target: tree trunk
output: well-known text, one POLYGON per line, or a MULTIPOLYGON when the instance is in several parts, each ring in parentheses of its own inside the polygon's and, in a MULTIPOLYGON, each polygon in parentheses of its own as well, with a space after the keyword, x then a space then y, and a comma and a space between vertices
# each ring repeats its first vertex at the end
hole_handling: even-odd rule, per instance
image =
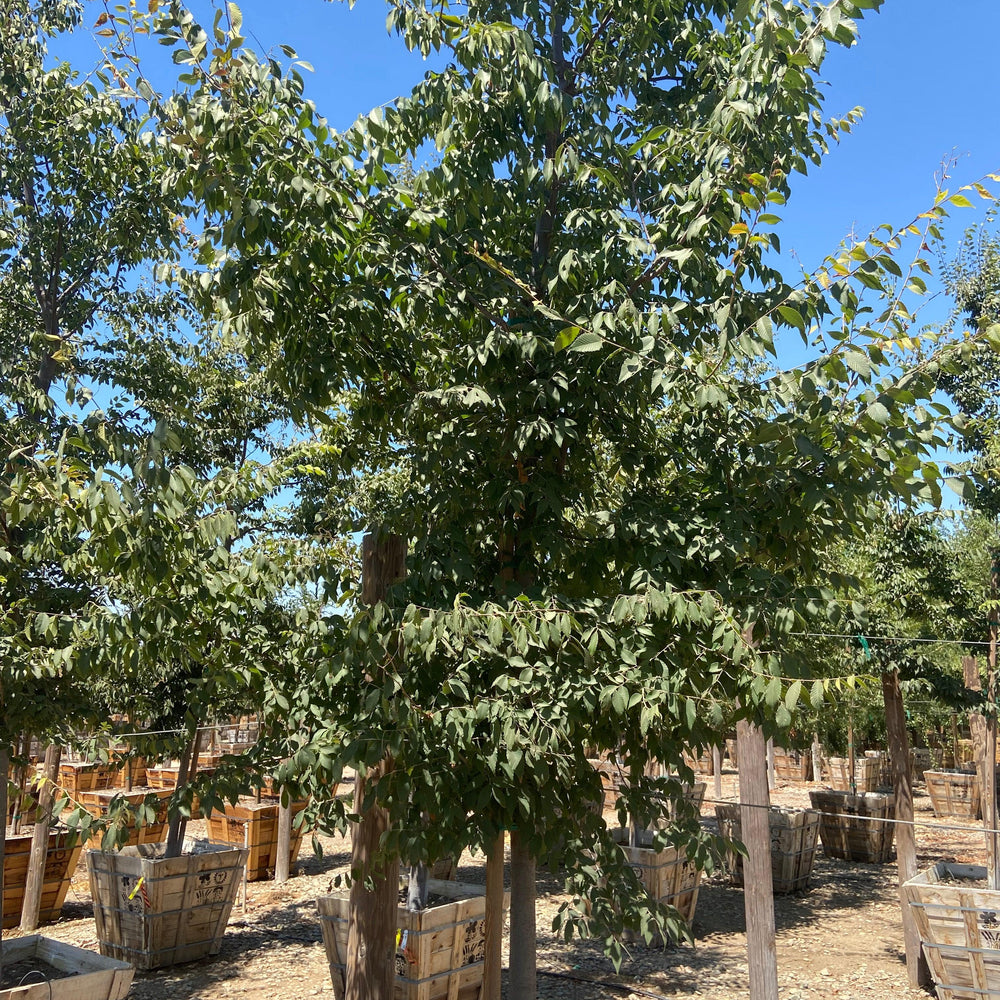
MULTIPOLYGON (((355 777, 354 808, 360 819, 352 825, 352 872, 344 1000, 393 1000, 395 978, 396 918, 398 902, 399 863, 398 855, 385 859, 383 871, 376 870, 375 863, 383 835, 388 828, 388 812, 376 804, 365 810, 364 803, 366 781, 360 774, 355 777), (374 879, 373 890, 366 889, 364 883, 374 879)), ((403 578, 405 571, 406 543, 401 536, 375 532, 366 533, 362 540, 362 601, 370 606, 384 600, 390 587, 403 578)), ((387 754, 371 771, 372 781, 389 772, 393 765, 391 756, 387 754)))
POLYGON ((282 884, 288 881, 290 874, 291 823, 292 817, 291 796, 282 788, 279 792, 275 870, 274 880, 276 884, 282 884))
POLYGON ((921 987, 929 985, 931 981, 927 962, 922 952, 919 934, 912 912, 903 892, 903 884, 917 874, 917 861, 909 748, 904 705, 897 671, 884 671, 881 677, 886 719, 888 748, 892 772, 895 806, 898 880, 908 979, 911 987, 921 987))
MULTIPOLYGON (((384 858, 384 866, 380 871, 377 862, 383 834, 388 828, 388 812, 375 804, 362 812, 367 780, 358 774, 355 779, 354 809, 362 816, 352 827, 352 877, 346 970, 345 1000, 394 1000, 395 960, 399 873, 399 857, 384 858), (364 884, 370 878, 374 887, 369 891, 364 884)), ((371 770, 368 780, 375 780, 392 767, 392 759, 388 755, 371 770)))
POLYGON ((813 782, 822 782, 822 749, 818 732, 814 732, 813 736, 812 747, 813 782))
MULTIPOLYGON (((61 756, 61 747, 52 743, 46 750, 43 775, 44 779, 40 791, 31 848, 20 927, 21 933, 31 933, 38 927, 52 809, 59 772, 61 756)), ((5 769, 2 777, 6 787, 7 774, 5 769)))
MULTIPOLYGON (((177 812, 170 819, 165 851, 165 858, 176 858, 180 855, 186 830, 186 819, 177 812)), ((191 765, 192 756, 197 759, 200 734, 196 726, 193 738, 184 746, 179 763, 177 783, 175 790, 175 795, 187 784, 191 765)))
POLYGON ((510 929, 509 1000, 537 1000, 536 950, 536 863, 519 831, 511 831, 511 896, 510 929))
POLYGON ((750 1000, 778 1000, 778 989, 769 814, 769 797, 765 742, 761 730, 743 719, 737 726, 737 748, 742 837, 748 853, 744 861, 744 890, 750 994, 750 1000))
POLYGON ((484 981, 480 1000, 501 1000, 504 875, 504 855, 505 837, 502 831, 488 851, 486 863, 485 925, 484 981))
POLYGON ((999 619, 996 603, 1000 586, 1000 552, 994 551, 992 555, 990 593, 991 598, 990 621, 990 639, 988 669, 988 711, 986 727, 986 745, 983 778, 983 814, 988 831, 988 859, 990 866, 989 875, 990 887, 995 890, 1000 889, 1000 835, 997 831, 998 814, 996 792, 996 754, 997 734, 996 683, 999 619), (990 811, 987 816, 987 803, 990 811))

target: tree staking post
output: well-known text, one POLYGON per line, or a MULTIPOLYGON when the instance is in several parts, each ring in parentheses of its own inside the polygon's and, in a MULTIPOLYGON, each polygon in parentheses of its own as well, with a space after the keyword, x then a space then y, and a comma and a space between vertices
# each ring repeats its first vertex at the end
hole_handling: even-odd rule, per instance
MULTIPOLYGON (((399 871, 399 856, 383 857, 383 866, 378 869, 382 837, 390 824, 387 811, 374 803, 365 810, 364 803, 366 785, 392 770, 392 757, 388 753, 366 776, 359 773, 355 776, 354 807, 360 818, 352 826, 352 874, 344 1000, 394 1000, 395 961, 399 871), (365 884, 370 880, 374 883, 369 891, 365 884)), ((406 544, 402 537, 374 531, 366 534, 362 541, 362 600, 370 606, 384 600, 391 585, 404 577, 406 544)))
POLYGON ((1000 551, 994 550, 991 555, 990 596, 990 639, 988 669, 985 761, 982 774, 983 814, 987 830, 989 875, 990 887, 995 890, 1000 888, 1000 835, 997 831, 996 766, 997 722, 996 685, 999 610, 997 604, 1000 585, 1000 551))
POLYGON ((737 748, 742 837, 748 853, 744 861, 744 888, 748 960, 751 1000, 778 1000, 778 988, 769 813, 769 797, 765 739, 761 730, 746 720, 737 723, 737 748))
MULTIPOLYGON (((20 927, 21 933, 31 933, 38 927, 52 809, 59 772, 61 756, 61 747, 51 743, 46 750, 43 771, 43 782, 40 788, 35 827, 33 832, 20 927)), ((6 784, 7 774, 5 769, 1 778, 6 784)))
POLYGON ((484 978, 480 1000, 501 1000, 502 949, 505 835, 502 830, 488 850, 486 862, 485 919, 484 935, 485 939, 484 978))
POLYGON ((927 962, 922 952, 919 934, 911 909, 903 894, 903 884, 917 874, 917 860, 914 828, 913 794, 910 775, 909 750, 904 705, 897 670, 883 671, 881 678, 886 720, 888 749, 890 758, 895 806, 898 880, 908 979, 910 986, 920 987, 929 985, 931 980, 927 962))

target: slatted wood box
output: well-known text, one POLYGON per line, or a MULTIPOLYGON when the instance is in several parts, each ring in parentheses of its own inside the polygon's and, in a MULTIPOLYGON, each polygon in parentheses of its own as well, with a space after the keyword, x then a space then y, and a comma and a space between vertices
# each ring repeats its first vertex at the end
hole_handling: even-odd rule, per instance
MULTIPOLYGON (((258 881, 273 878, 277 859, 278 823, 279 804, 274 800, 258 803, 246 798, 235 805, 227 804, 224 812, 213 811, 207 818, 208 839, 214 843, 248 847, 247 876, 248 881, 258 881)), ((303 829, 294 823, 295 816, 307 806, 306 800, 291 803, 293 821, 291 831, 289 864, 293 865, 298 856, 303 838, 303 829)))
MULTIPOLYGON (((769 812, 773 891, 776 895, 808 890, 818 848, 820 816, 815 810, 795 810, 772 806, 769 812)), ((720 835, 731 841, 742 841, 741 810, 739 805, 722 804, 715 806, 720 835)), ((734 848, 726 851, 725 864, 733 884, 743 886, 743 857, 734 848)))
POLYGON ((910 750, 911 764, 911 779, 915 782, 922 782, 925 780, 924 776, 926 771, 932 769, 932 756, 930 748, 914 748, 910 750))
POLYGON ((700 887, 701 872, 694 863, 688 860, 684 851, 669 845, 659 852, 652 849, 653 832, 640 831, 640 847, 629 847, 630 830, 619 828, 611 831, 615 840, 626 854, 629 864, 636 872, 650 897, 677 910, 682 920, 690 927, 694 918, 700 887))
MULTIPOLYGON (((76 834, 52 831, 49 835, 45 861, 39 921, 42 925, 58 920, 82 850, 82 843, 76 834)), ((32 834, 23 834, 6 837, 3 874, 2 929, 8 929, 19 926, 29 866, 32 834)))
POLYGON ((1000 996, 1000 891, 986 889, 986 869, 981 866, 941 863, 903 884, 903 893, 913 915, 936 988, 939 1000, 998 1000, 1000 996))
POLYGON ((825 790, 810 791, 811 806, 820 812, 820 837, 824 852, 828 857, 866 863, 881 864, 891 860, 895 828, 894 819, 895 815, 894 798, 890 793, 860 793, 854 796, 848 792, 825 790))
MULTIPOLYGON (((129 817, 126 824, 129 833, 127 841, 121 846, 134 846, 138 844, 155 844, 163 840, 168 820, 168 801, 172 792, 163 789, 135 788, 129 793, 119 788, 112 788, 80 793, 80 803, 96 818, 102 818, 107 816, 116 800, 126 800, 133 810, 144 803, 148 795, 157 796, 156 814, 154 822, 146 824, 139 824, 135 815, 129 817)), ((100 840, 100 834, 95 837, 100 840)))
MULTIPOLYGON (((179 763, 173 762, 153 767, 146 766, 146 778, 149 788, 173 791, 177 786, 179 774, 179 763)), ((192 796, 191 819, 197 819, 202 818, 198 796, 192 796)), ((200 764, 196 775, 201 776, 211 775, 214 771, 214 767, 200 764)), ((214 754, 210 759, 215 759, 214 754)))
POLYGON ((133 964, 137 969, 149 970, 197 960, 218 953, 237 891, 242 882, 247 853, 245 849, 205 844, 197 846, 197 852, 170 859, 163 858, 163 844, 129 846, 116 853, 88 850, 87 861, 100 953, 133 964))
POLYGON ((773 754, 775 774, 778 778, 788 781, 810 781, 812 777, 812 759, 810 753, 793 750, 786 750, 775 747, 773 754))
MULTIPOLYGON (((861 793, 875 792, 879 786, 880 769, 878 761, 874 758, 860 757, 855 760, 855 778, 856 792, 861 793)), ((833 789, 841 791, 850 791, 850 775, 849 758, 830 757, 826 763, 827 773, 826 777, 827 781, 833 789)))
POLYGON ((10 964, 37 959, 65 973, 65 977, 0 990, 0 1000, 122 1000, 130 988, 134 974, 132 966, 65 943, 52 940, 39 935, 31 935, 3 941, 4 964, 10 964))
MULTIPOLYGON (((479 1000, 482 991, 485 948, 485 899, 483 886, 428 879, 429 894, 445 897, 451 901, 416 912, 410 912, 400 905, 397 917, 397 936, 395 1000, 479 1000)), ((317 899, 321 928, 336 1000, 343 1000, 348 936, 349 895, 346 891, 317 899)), ((504 907, 509 906, 509 893, 505 893, 504 907)))
POLYGON ((936 817, 958 817, 976 819, 981 815, 981 785, 979 777, 974 771, 954 770, 929 770, 924 772, 924 779, 936 817))
POLYGON ((79 801, 80 792, 106 788, 110 787, 114 778, 114 770, 106 764, 83 761, 64 761, 60 763, 58 785, 60 789, 66 793, 75 801, 79 801))

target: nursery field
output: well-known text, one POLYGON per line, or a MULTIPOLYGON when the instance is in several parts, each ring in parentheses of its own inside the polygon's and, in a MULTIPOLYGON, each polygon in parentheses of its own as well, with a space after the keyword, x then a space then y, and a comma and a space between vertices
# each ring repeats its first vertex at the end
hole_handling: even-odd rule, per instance
MULTIPOLYGON (((830 860, 819 856, 808 893, 776 897, 778 968, 783 1000, 869 1000, 873 997, 927 997, 924 992, 907 990, 894 863, 880 866, 830 860)), ((237 901, 219 957, 152 973, 137 973, 129 998, 136 1000, 221 1000, 235 998, 296 1000, 333 994, 314 901, 349 864, 349 840, 323 837, 324 856, 317 859, 305 845, 290 881, 281 887, 269 882, 250 883, 246 906, 237 901)), ((626 1000, 661 997, 705 997, 714 1000, 744 1000, 748 995, 742 891, 729 885, 727 876, 720 871, 703 880, 694 923, 695 944, 660 948, 634 947, 617 975, 596 942, 564 942, 551 932, 551 919, 562 901, 560 881, 540 868, 538 911, 539 996, 564 1000, 622 997, 626 1000)), ((977 823, 954 819, 935 821, 928 796, 917 786, 916 821, 955 829, 916 828, 921 869, 943 859, 983 863, 983 838, 977 823)), ((57 939, 90 948, 97 948, 85 864, 79 864, 61 921, 44 932, 57 939)), ((785 806, 808 807, 809 783, 780 782, 771 801, 785 806)), ((485 880, 485 861, 466 852, 459 865, 458 879, 467 883, 485 880)), ((735 774, 726 773, 723 785, 724 797, 735 796, 735 774)), ((714 807, 706 801, 702 821, 714 823, 714 807)), ((189 832, 196 836, 203 832, 203 823, 191 823, 189 832)))

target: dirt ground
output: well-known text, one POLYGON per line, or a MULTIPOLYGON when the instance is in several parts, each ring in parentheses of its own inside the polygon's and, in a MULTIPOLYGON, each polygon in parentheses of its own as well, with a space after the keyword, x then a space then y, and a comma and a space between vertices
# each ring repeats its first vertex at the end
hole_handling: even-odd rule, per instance
MULTIPOLYGON (((865 865, 827 859, 819 854, 809 893, 775 898, 779 978, 782 1000, 872 1000, 927 997, 906 987, 895 864, 865 865)), ((158 972, 137 974, 129 996, 133 1000, 292 1000, 333 995, 329 969, 321 941, 315 899, 330 889, 332 878, 349 864, 349 844, 343 839, 324 838, 324 856, 317 859, 305 845, 292 879, 281 887, 269 882, 250 883, 247 903, 236 902, 220 956, 158 972)), ((742 893, 721 872, 703 879, 693 927, 696 943, 659 949, 635 945, 618 975, 595 941, 565 943, 551 933, 551 920, 561 900, 559 882, 540 878, 538 907, 539 997, 563 1000, 596 1000, 607 996, 638 1000, 661 997, 704 997, 713 1000, 744 1000, 749 997, 742 893)), ((935 820, 927 797, 918 785, 916 801, 917 824, 917 841, 921 868, 943 859, 984 863, 984 843, 979 824, 955 819, 935 820)), ((56 939, 97 950, 97 944, 85 864, 80 862, 60 922, 43 931, 56 939)), ((781 782, 771 798, 777 805, 808 806, 808 783, 781 782)), ((460 881, 484 882, 484 859, 465 854, 456 875, 460 881)), ((735 794, 735 774, 724 774, 723 797, 735 794)), ((705 822, 715 817, 711 802, 702 808, 705 822)), ((194 823, 188 832, 198 835, 201 824, 194 823)))

